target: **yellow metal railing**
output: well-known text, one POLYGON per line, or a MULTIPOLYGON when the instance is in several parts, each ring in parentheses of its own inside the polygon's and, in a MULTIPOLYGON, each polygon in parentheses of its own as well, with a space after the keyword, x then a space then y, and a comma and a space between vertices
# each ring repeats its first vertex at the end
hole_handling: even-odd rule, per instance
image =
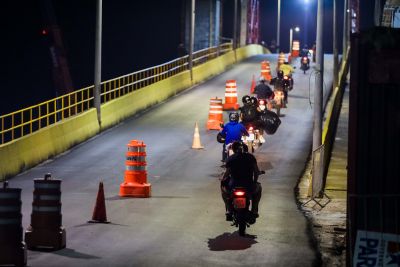
MULTIPOLYGON (((93 93, 94 85, 52 99, 5 115, 0 116, 0 145, 7 143, 32 133, 45 127, 49 126, 72 116, 86 111, 93 107, 93 93)), ((101 103, 105 103, 134 91, 187 70, 189 66, 187 55, 160 65, 142 70, 106 81, 101 83, 101 103)), ((232 50, 232 42, 222 44, 218 47, 212 47, 200 50, 193 53, 193 65, 196 66, 232 50)))

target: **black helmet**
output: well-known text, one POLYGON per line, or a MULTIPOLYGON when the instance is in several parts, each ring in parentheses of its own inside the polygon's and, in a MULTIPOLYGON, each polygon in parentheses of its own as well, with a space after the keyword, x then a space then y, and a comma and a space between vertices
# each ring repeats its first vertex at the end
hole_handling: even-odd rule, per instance
POLYGON ((239 114, 236 112, 231 112, 229 115, 229 121, 232 122, 238 122, 239 120, 239 114))
POLYGON ((243 104, 247 104, 250 103, 250 96, 248 95, 246 95, 242 97, 242 100, 243 104))
POLYGON ((279 70, 277 73, 278 78, 283 78, 284 74, 282 70, 279 70))
POLYGON ((250 100, 251 104, 257 104, 258 103, 258 99, 255 97, 251 97, 250 100))
POLYGON ((226 136, 227 135, 222 133, 222 132, 219 132, 217 136, 217 141, 220 143, 225 143, 226 136))
POLYGON ((244 143, 239 141, 235 141, 233 142, 231 147, 233 151, 235 154, 238 153, 244 153, 245 151, 244 143))

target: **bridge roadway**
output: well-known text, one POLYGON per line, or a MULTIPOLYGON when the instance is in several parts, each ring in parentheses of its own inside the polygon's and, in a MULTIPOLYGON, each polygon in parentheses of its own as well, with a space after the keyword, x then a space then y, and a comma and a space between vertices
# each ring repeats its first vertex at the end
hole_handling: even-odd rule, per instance
MULTIPOLYGON (((54 177, 62 179, 62 204, 63 222, 67 235, 67 248, 53 252, 28 251, 28 265, 33 266, 242 266, 312 266, 317 257, 309 234, 305 217, 297 208, 294 191, 297 181, 305 166, 312 142, 312 110, 309 103, 309 81, 314 82, 314 76, 310 77, 311 69, 304 75, 298 67, 294 75, 295 87, 289 96, 289 107, 283 111, 282 124, 275 135, 266 137, 267 142, 255 153, 261 168, 266 170, 266 175, 259 177, 263 187, 263 194, 260 204, 260 219, 247 230, 249 237, 239 237, 236 228, 225 221, 224 208, 219 189, 219 178, 224 170, 220 167, 221 145, 216 142, 216 131, 205 131, 208 116, 209 98, 217 96, 224 98, 225 80, 237 79, 239 99, 249 91, 252 76, 260 74, 260 62, 265 59, 270 61, 274 71, 277 55, 261 55, 246 60, 228 71, 174 97, 170 100, 127 120, 63 154, 13 178, 10 182, 11 187, 22 187, 23 215, 23 228, 29 227, 32 205, 33 178, 39 178, 50 172, 54 177), (147 146, 148 180, 152 185, 152 198, 122 198, 118 196, 119 186, 124 177, 126 144, 133 139, 143 140, 147 146), (104 182, 107 212, 111 224, 87 224, 92 215, 100 180, 104 182), (199 122, 201 143, 205 146, 204 150, 191 150, 195 122, 199 122)), ((331 85, 332 58, 327 56, 325 62, 325 84, 331 85)))

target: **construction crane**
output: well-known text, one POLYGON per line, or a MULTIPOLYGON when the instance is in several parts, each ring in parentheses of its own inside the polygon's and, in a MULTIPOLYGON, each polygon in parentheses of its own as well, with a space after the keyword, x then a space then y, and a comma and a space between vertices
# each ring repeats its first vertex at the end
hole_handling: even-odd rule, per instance
POLYGON ((53 80, 55 88, 56 96, 60 96, 72 92, 73 88, 72 81, 68 65, 66 54, 63 43, 61 31, 57 24, 56 17, 52 2, 51 0, 41 0, 41 7, 44 24, 41 34, 46 38, 49 49, 50 54, 52 63, 52 70, 53 80))

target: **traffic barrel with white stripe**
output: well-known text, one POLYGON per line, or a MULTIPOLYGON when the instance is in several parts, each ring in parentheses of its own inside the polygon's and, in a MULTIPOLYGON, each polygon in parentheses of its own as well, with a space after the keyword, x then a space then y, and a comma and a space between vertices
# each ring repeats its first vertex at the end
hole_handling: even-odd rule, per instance
POLYGON ((272 78, 271 73, 270 66, 270 62, 268 61, 262 61, 261 64, 261 76, 263 76, 267 81, 271 81, 272 78))
POLYGON ((237 87, 236 80, 228 80, 226 81, 225 98, 225 102, 223 105, 223 110, 237 110, 239 109, 239 105, 237 101, 238 96, 237 93, 237 87))
POLYGON ((48 173, 42 178, 34 179, 34 186, 31 219, 31 223, 25 233, 25 239, 28 249, 45 250, 58 250, 66 247, 66 234, 65 229, 62 225, 61 200, 61 180, 52 178, 50 173, 48 173))
POLYGON ((4 181, 3 188, 0 188, 0 265, 6 265, 25 266, 27 262, 27 256, 25 243, 23 241, 22 215, 21 212, 21 189, 17 188, 8 188, 8 182, 4 181))
POLYGON ((291 55, 293 57, 297 57, 299 56, 300 48, 300 42, 298 40, 294 40, 296 41, 293 41, 291 55))
POLYGON ((129 144, 127 144, 128 150, 126 153, 126 159, 125 163, 126 167, 124 178, 124 182, 120 186, 119 195, 123 197, 150 197, 151 193, 151 184, 147 183, 146 158, 146 146, 143 141, 135 140, 131 140, 129 144))
POLYGON ((283 52, 281 52, 278 57, 277 68, 278 71, 280 67, 280 65, 284 64, 285 60, 286 62, 285 55, 283 52))
POLYGON ((207 130, 220 130, 221 126, 220 125, 224 123, 223 118, 223 108, 222 99, 217 97, 213 98, 211 98, 210 101, 209 114, 207 124, 207 130))

